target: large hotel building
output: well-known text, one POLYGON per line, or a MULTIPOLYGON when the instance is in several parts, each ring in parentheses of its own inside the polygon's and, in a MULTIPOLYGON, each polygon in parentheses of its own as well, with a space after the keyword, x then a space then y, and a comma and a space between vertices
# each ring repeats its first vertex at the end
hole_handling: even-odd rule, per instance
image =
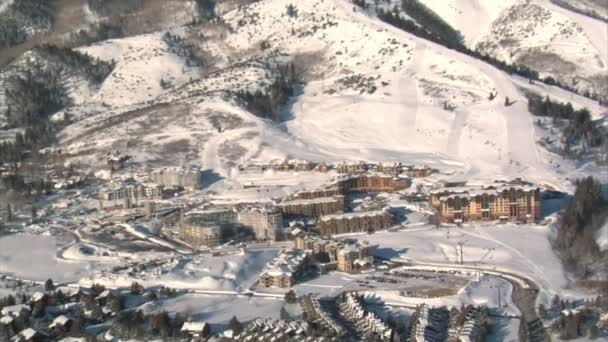
POLYGON ((518 180, 511 183, 498 183, 477 187, 447 187, 432 191, 430 197, 431 205, 437 209, 441 222, 452 223, 460 223, 468 221, 485 220, 504 220, 530 223, 539 220, 541 211, 540 188, 518 180))

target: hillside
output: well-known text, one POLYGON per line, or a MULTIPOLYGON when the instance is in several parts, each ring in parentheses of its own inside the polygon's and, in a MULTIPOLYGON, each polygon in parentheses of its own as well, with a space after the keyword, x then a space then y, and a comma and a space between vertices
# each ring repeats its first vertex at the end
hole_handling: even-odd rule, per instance
MULTIPOLYGON (((466 44, 470 47, 508 62, 526 65, 539 72, 542 78, 551 77, 566 85, 573 87, 582 93, 589 93, 607 97, 608 93, 606 74, 608 66, 608 27, 607 22, 573 11, 574 7, 562 6, 567 3, 576 3, 576 7, 584 7, 584 2, 552 1, 539 0, 529 1, 512 0, 498 2, 473 0, 457 1, 422 0, 421 1, 448 23, 464 35, 466 44)), ((599 7, 594 1, 587 1, 589 6, 599 7)))
MULTIPOLYGON (((547 134, 533 125, 534 119, 527 111, 524 89, 590 108, 595 119, 602 117, 605 109, 591 101, 569 93, 527 83, 502 72, 485 63, 406 33, 384 23, 345 0, 305 2, 289 10, 290 0, 267 0, 236 7, 234 2, 219 3, 217 19, 192 25, 171 27, 151 33, 107 40, 78 48, 79 52, 107 62, 116 61, 112 72, 96 87, 77 87, 70 90, 72 103, 53 117, 60 120, 66 113, 73 122, 59 133, 59 144, 70 157, 94 169, 104 162, 103 155, 112 150, 126 151, 135 157, 136 168, 196 164, 230 178, 233 167, 251 161, 266 161, 288 157, 320 161, 357 160, 398 160, 441 167, 455 172, 454 177, 523 177, 559 186, 578 173, 576 165, 542 148, 536 142, 547 134), (298 75, 295 96, 281 107, 279 122, 255 116, 239 96, 238 92, 264 90, 280 76, 280 65, 293 65, 298 75), (506 96, 510 99, 510 106, 504 106, 506 96)), ((485 8, 489 25, 501 16, 499 9, 485 8)), ((463 29, 469 45, 484 37, 471 40, 463 29)), ((142 13, 138 6, 126 12, 142 13)))

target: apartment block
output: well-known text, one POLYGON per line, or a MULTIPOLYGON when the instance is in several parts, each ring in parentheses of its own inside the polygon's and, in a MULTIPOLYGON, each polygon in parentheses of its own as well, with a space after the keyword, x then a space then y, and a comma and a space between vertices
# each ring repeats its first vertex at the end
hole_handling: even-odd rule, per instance
POLYGON ((392 216, 388 211, 382 210, 378 210, 376 211, 356 212, 323 216, 319 221, 319 227, 322 235, 329 236, 336 234, 359 232, 370 232, 387 229, 392 226, 392 216))
POLYGON ((440 221, 448 223, 461 223, 469 221, 479 221, 502 220, 531 223, 540 219, 541 203, 540 188, 534 185, 518 182, 514 183, 494 183, 489 185, 474 187, 464 186, 443 188, 432 191, 430 197, 431 205, 437 209, 440 221))
POLYGON ((278 206, 283 213, 287 215, 292 215, 316 217, 344 212, 344 196, 340 195, 331 197, 324 197, 308 199, 299 199, 286 201, 279 204, 278 206))
POLYGON ((259 207, 248 207, 238 212, 238 223, 243 226, 251 228, 254 232, 258 240, 278 241, 283 239, 283 216, 281 212, 275 208, 259 207))

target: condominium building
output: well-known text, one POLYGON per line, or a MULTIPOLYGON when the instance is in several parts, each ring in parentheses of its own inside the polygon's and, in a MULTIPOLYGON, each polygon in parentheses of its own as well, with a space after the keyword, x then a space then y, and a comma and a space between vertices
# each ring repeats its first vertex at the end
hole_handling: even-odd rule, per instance
POLYGON ((292 215, 318 217, 343 212, 344 208, 344 196, 340 195, 330 197, 324 197, 309 199, 299 199, 282 202, 278 206, 283 213, 287 215, 292 215))
POLYGON ((366 171, 367 171, 367 165, 366 163, 362 161, 356 162, 352 162, 346 161, 348 162, 342 162, 336 165, 336 170, 338 173, 347 174, 353 174, 362 173, 366 171))
POLYGON ((142 183, 129 182, 121 184, 112 184, 105 188, 99 190, 98 195, 99 200, 110 201, 122 200, 128 198, 134 202, 140 199, 158 199, 162 198, 163 187, 158 184, 152 183, 142 183))
POLYGON ((358 232, 371 232, 386 229, 392 226, 392 216, 387 210, 379 210, 375 211, 356 212, 323 216, 319 221, 319 226, 321 234, 327 236, 338 234, 358 232))
POLYGON ((138 183, 131 180, 123 183, 113 183, 99 190, 97 196, 99 200, 100 208, 104 210, 125 209, 129 209, 140 205, 146 201, 152 199, 161 199, 163 196, 163 187, 154 183, 138 183))
POLYGON ((248 207, 238 212, 238 223, 243 226, 250 228, 253 230, 258 240, 278 241, 283 239, 283 216, 281 212, 275 208, 259 207, 248 207))
POLYGON ((183 167, 181 168, 165 168, 152 171, 149 175, 151 180, 166 187, 176 188, 180 187, 189 190, 197 190, 203 187, 202 178, 202 173, 200 169, 196 167, 187 168, 183 167))
POLYGON ((312 256, 316 262, 318 262, 322 271, 327 270, 337 270, 342 272, 353 273, 373 267, 373 258, 369 252, 369 245, 367 242, 359 243, 352 241, 339 241, 323 238, 318 236, 305 235, 297 237, 294 241, 294 249, 304 251, 312 256))
POLYGON ((346 244, 337 251, 337 270, 342 272, 351 273, 357 272, 362 270, 369 269, 373 266, 373 257, 369 255, 369 246, 366 242, 361 244, 346 244))
POLYGON ((272 262, 266 265, 260 276, 259 283, 262 288, 270 288, 274 287, 279 288, 289 288, 295 285, 297 279, 306 272, 308 257, 306 253, 302 251, 283 251, 280 255, 275 258, 272 262))
POLYGON ((483 186, 474 187, 466 186, 442 188, 432 191, 430 197, 431 205, 437 209, 440 221, 450 223, 460 223, 468 221, 485 220, 506 220, 522 222, 533 222, 539 220, 541 211, 540 187, 529 184, 518 182, 512 183, 495 183, 483 186))
POLYGON ((199 221, 193 221, 185 220, 180 227, 180 238, 184 241, 195 247, 215 247, 221 243, 221 227, 217 224, 199 221))
POLYGON ((294 199, 312 199, 339 196, 344 194, 342 190, 337 186, 331 186, 331 187, 312 190, 301 191, 297 192, 291 196, 294 199))
POLYGON ((358 192, 393 192, 405 189, 409 186, 409 179, 404 177, 394 176, 382 174, 367 174, 348 177, 338 182, 338 187, 343 193, 358 192))
POLYGON ((211 208, 207 208, 202 210, 195 210, 190 212, 185 216, 184 220, 187 220, 188 222, 192 222, 213 223, 222 226, 232 226, 238 223, 237 216, 237 212, 234 208, 226 207, 215 207, 211 208))

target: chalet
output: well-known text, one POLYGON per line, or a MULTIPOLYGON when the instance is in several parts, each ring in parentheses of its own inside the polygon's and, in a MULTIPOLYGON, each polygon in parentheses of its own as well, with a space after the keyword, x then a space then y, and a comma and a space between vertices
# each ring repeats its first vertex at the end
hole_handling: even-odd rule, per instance
POLYGON ((186 322, 182 325, 181 332, 184 337, 192 338, 197 339, 202 339, 208 337, 210 333, 209 325, 205 322, 194 322, 186 322))
POLYGON ((80 288, 74 289, 73 289, 69 292, 67 298, 68 296, 69 301, 73 303, 85 301, 92 298, 93 295, 91 290, 82 288, 78 287, 80 288))
POLYGON ((71 327, 72 323, 72 319, 64 315, 60 315, 54 319, 48 327, 50 329, 58 333, 65 333, 69 331, 71 327))
POLYGON ((27 328, 23 330, 20 333, 13 337, 11 339, 12 342, 39 342, 48 341, 50 337, 46 334, 31 328, 27 328))

